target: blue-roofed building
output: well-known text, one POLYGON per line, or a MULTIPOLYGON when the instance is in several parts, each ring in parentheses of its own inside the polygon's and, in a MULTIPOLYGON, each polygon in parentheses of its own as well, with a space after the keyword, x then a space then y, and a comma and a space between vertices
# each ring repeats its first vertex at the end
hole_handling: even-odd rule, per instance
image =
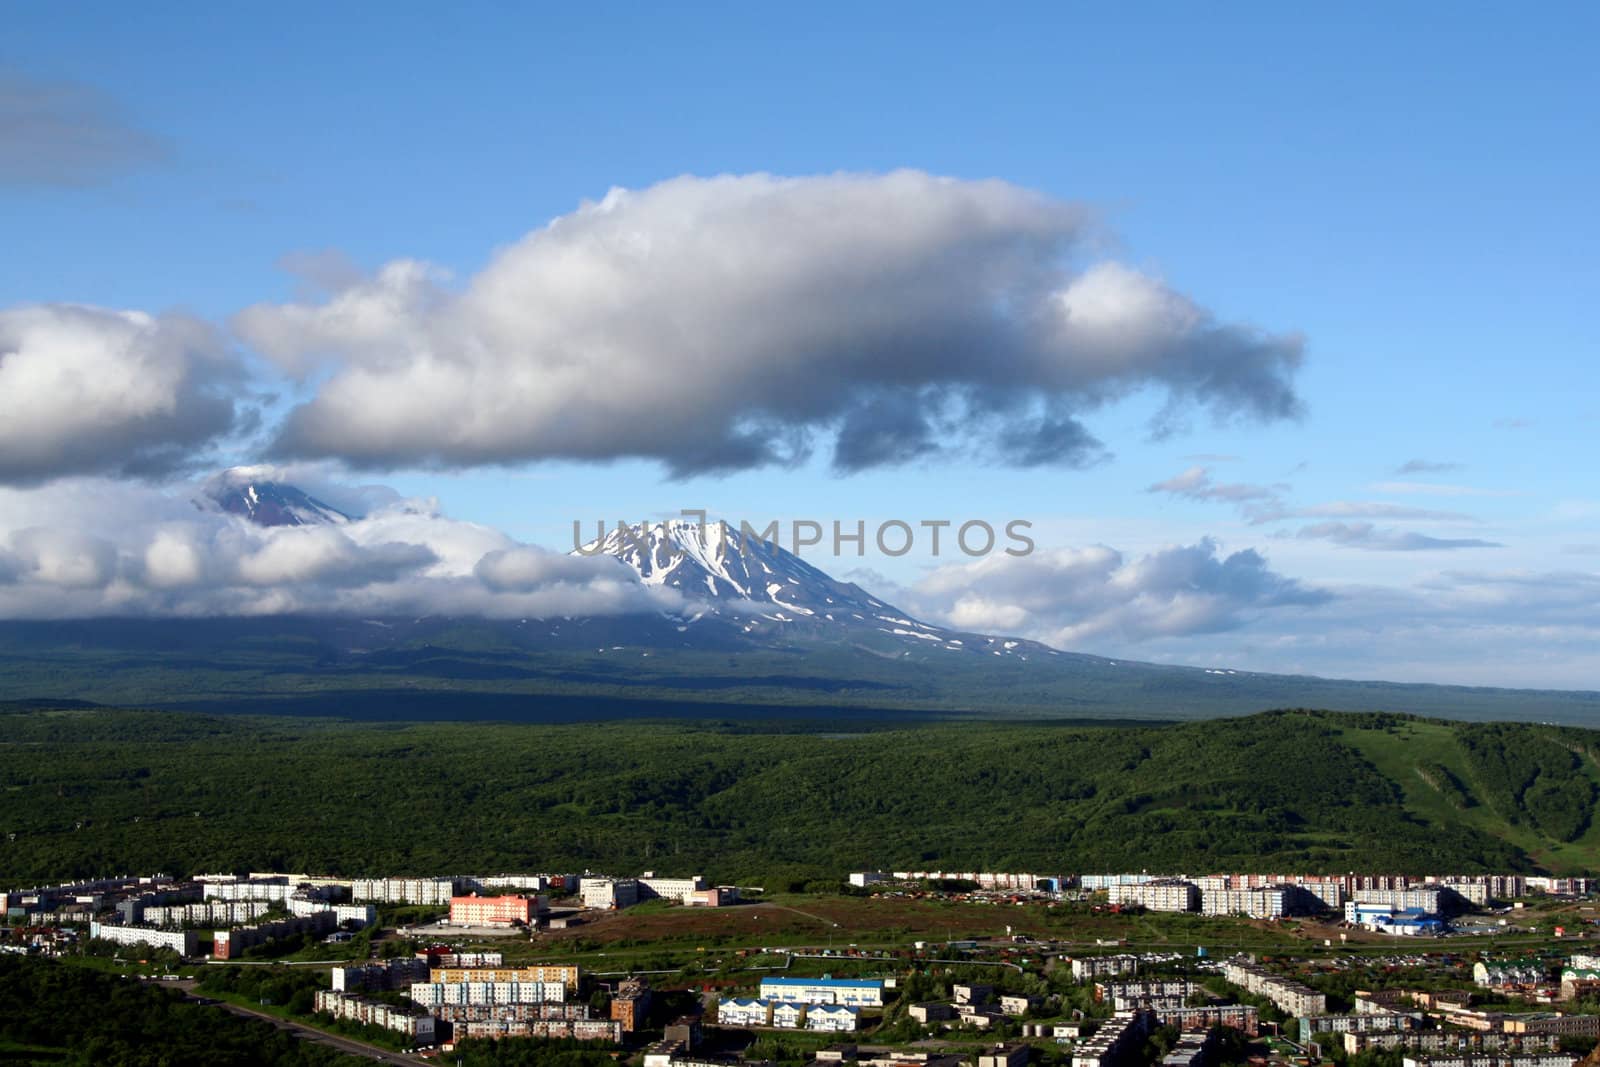
POLYGON ((810 1030, 836 1032, 852 1032, 858 1029, 859 1008, 847 1006, 818 1004, 809 1006, 806 1011, 806 1028, 810 1030))
POLYGON ((766 1026, 771 1024, 771 1004, 764 1000, 741 998, 729 998, 718 1003, 717 1020, 719 1025, 731 1027, 766 1026))
POLYGON ((1379 914, 1372 916, 1369 924, 1371 928, 1380 932, 1412 936, 1441 934, 1445 929, 1445 924, 1437 916, 1420 909, 1412 908, 1396 910, 1387 915, 1379 914))
POLYGON ((797 1003, 839 1005, 859 1007, 882 1007, 884 982, 877 979, 839 979, 825 976, 821 978, 766 977, 761 981, 760 994, 762 999, 797 1003))

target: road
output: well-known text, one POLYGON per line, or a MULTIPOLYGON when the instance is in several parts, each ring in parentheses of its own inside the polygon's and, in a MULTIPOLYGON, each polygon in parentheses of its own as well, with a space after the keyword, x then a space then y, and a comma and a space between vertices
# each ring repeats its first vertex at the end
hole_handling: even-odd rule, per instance
MULTIPOLYGON (((427 1060, 394 1052, 385 1048, 322 1030, 297 1021, 286 1020, 277 1016, 245 1006, 226 1001, 205 1000, 234 1014, 267 1022, 299 1039, 318 1043, 345 1053, 383 1063, 419 1065, 431 1063, 427 1060)), ((192 999, 203 999, 194 990, 195 983, 191 982, 171 983, 181 989, 192 999)))

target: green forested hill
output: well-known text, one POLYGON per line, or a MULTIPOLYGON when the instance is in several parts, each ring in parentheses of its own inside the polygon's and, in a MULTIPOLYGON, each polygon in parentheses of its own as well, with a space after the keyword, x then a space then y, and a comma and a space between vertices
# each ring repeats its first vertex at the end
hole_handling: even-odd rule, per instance
POLYGON ((865 868, 1013 869, 1055 874, 1099 870, 1578 870, 1600 868, 1600 830, 1593 817, 1600 778, 1600 731, 1522 724, 1466 724, 1388 715, 1281 712, 1198 723, 1137 727, 948 724, 844 734, 734 724, 613 722, 567 725, 436 723, 381 724, 87 709, 0 714, 0 874, 9 882, 122 871, 272 868, 342 872, 478 873, 514 869, 702 872, 715 880, 801 880, 865 868))

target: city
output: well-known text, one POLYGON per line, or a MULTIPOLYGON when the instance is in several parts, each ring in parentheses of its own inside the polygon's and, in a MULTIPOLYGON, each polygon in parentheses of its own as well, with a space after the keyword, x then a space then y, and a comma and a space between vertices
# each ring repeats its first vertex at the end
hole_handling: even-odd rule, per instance
POLYGON ((771 904, 761 888, 709 884, 705 878, 579 874, 340 878, 272 873, 114 878, 6 892, 1 898, 10 927, 3 950, 13 956, 112 958, 148 980, 175 982, 226 1004, 228 968, 294 970, 306 991, 282 1018, 356 1039, 379 1037, 379 1055, 430 1058, 482 1040, 547 1045, 560 1039, 641 1056, 646 1067, 806 1061, 1019 1067, 1028 1062, 1114 1067, 1145 1063, 1154 1049, 1167 1067, 1202 1067, 1249 1051, 1264 1061, 1303 1064, 1381 1050, 1403 1054, 1404 1067, 1572 1067, 1600 1038, 1600 904, 1590 878, 1517 875, 1066 874, 860 870, 841 877, 834 904, 904 900, 944 907, 956 901, 994 914, 983 930, 964 925, 941 941, 852 931, 850 944, 740 945, 710 919, 694 920, 703 940, 681 965, 627 966, 629 917, 804 910, 812 900, 788 895, 771 904), (1072 942, 1073 913, 1157 920, 1182 915, 1213 917, 1210 943, 1148 952, 1124 936, 1072 942), (1291 922, 1300 944, 1242 952, 1229 944, 1229 923, 1240 944, 1291 922), (761 1039, 790 1032, 812 1036, 799 1046, 761 1039), (596 941, 574 937, 585 930, 613 935, 596 941))

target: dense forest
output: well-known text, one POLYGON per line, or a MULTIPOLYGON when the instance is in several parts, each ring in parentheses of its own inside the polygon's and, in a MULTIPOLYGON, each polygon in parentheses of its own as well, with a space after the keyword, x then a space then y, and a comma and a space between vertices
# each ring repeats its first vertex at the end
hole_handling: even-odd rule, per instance
POLYGON ((268 1023, 244 1018, 187 1000, 181 992, 116 974, 36 959, 0 955, 0 1061, 21 1064, 39 1063, 68 1067, 154 1067, 201 1063, 223 1067, 342 1067, 363 1062, 325 1047, 300 1041, 268 1023))
POLYGON ((1579 870, 1600 866, 1600 830, 1593 821, 1600 733, 1552 726, 1450 723, 1402 716, 1294 711, 1163 727, 950 724, 832 734, 770 724, 617 722, 563 725, 351 722, 89 709, 0 714, 0 869, 11 883, 117 872, 276 868, 344 873, 477 873, 516 869, 699 872, 714 880, 788 886, 864 868, 1008 869, 1052 873, 1110 870, 1579 870))

